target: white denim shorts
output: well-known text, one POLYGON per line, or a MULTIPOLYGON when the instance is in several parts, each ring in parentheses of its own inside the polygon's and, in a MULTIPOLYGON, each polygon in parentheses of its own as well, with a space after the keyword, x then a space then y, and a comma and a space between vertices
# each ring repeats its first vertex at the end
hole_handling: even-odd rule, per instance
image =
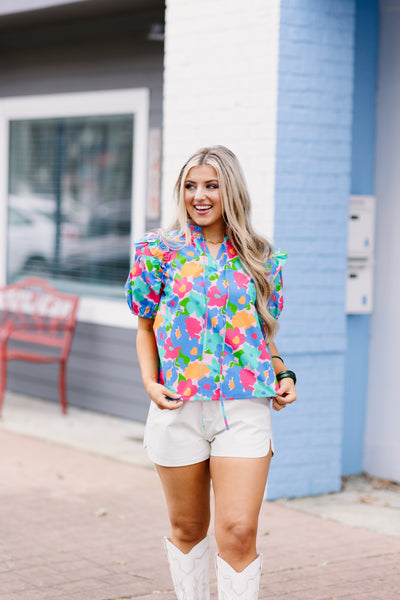
POLYGON ((151 402, 146 424, 144 438, 144 445, 151 460, 157 465, 173 467, 190 465, 207 460, 210 456, 254 458, 266 456, 273 444, 271 417, 271 403, 269 398, 254 398, 250 399, 226 400, 224 404, 229 430, 225 425, 220 401, 205 401, 202 408, 200 401, 185 401, 181 407, 175 410, 161 409, 153 402, 151 402))

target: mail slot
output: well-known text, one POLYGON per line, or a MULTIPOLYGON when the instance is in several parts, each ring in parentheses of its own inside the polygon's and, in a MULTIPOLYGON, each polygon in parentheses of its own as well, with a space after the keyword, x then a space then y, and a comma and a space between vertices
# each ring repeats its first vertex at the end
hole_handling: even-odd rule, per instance
POLYGON ((347 314, 367 314, 372 312, 373 302, 373 265, 369 261, 357 260, 349 260, 348 264, 347 287, 346 310, 347 314))
POLYGON ((372 196, 362 196, 352 195, 350 199, 349 221, 348 228, 348 256, 350 259, 355 258, 372 258, 374 250, 374 231, 375 209, 375 198, 372 196))

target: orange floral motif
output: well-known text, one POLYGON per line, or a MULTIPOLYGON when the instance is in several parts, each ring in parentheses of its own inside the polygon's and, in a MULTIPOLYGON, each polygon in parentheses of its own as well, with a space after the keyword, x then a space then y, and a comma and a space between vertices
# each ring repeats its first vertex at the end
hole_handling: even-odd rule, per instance
POLYGON ((155 331, 157 331, 162 324, 163 322, 163 317, 160 312, 157 312, 154 320, 153 329, 155 331))
POLYGON ((246 328, 252 327, 257 322, 253 314, 251 314, 245 310, 243 310, 235 313, 232 318, 232 323, 233 327, 246 328))
POLYGON ((161 248, 155 248, 153 247, 149 249, 152 255, 161 260, 163 259, 164 255, 163 250, 162 252, 161 248))
POLYGON ((191 363, 186 367, 185 372, 185 378, 188 379, 199 379, 201 375, 205 376, 209 373, 210 369, 205 365, 202 366, 200 362, 196 360, 196 362, 191 363))
POLYGON ((203 267, 200 263, 193 261, 185 263, 181 269, 181 273, 182 277, 197 277, 201 274, 203 273, 203 267))

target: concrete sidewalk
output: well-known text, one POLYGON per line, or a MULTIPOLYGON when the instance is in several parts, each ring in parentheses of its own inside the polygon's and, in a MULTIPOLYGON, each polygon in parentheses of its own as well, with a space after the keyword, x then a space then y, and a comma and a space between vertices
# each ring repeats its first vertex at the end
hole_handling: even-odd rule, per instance
MULTIPOLYGON (((0 492, 1 502, 0 525, 0 600, 126 600, 175 599, 162 546, 162 538, 169 530, 167 514, 160 484, 153 469, 140 466, 127 459, 140 442, 139 425, 87 412, 86 428, 97 419, 106 419, 96 434, 89 427, 85 441, 79 424, 74 425, 74 411, 65 419, 57 412, 59 408, 46 403, 40 409, 34 400, 7 395, 3 417, 0 423, 0 492), (21 433, 24 410, 32 415, 32 407, 47 413, 47 430, 51 429, 52 410, 59 429, 68 428, 75 447, 67 446, 61 433, 62 444, 46 439, 32 422, 21 433), (118 425, 127 429, 121 429, 117 456, 104 451, 111 439, 118 439, 118 425), (102 456, 95 449, 94 439, 103 437, 102 456)), ((261 510, 259 548, 265 556, 260 600, 392 600, 400 598, 400 538, 319 517, 294 504, 299 501, 265 502, 261 510)), ((212 598, 216 599, 215 578, 212 568, 212 598)), ((357 504, 368 507, 374 503, 367 501, 357 504)), ((213 550, 216 542, 211 535, 213 550)))

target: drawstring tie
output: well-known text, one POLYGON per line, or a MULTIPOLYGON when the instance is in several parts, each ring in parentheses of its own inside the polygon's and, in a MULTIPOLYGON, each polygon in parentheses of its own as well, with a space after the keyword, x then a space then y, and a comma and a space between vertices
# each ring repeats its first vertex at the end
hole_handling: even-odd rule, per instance
POLYGON ((225 304, 223 309, 223 313, 225 316, 225 323, 223 343, 221 352, 220 365, 220 380, 219 384, 220 400, 221 407, 226 430, 229 430, 229 425, 227 420, 223 398, 223 393, 221 389, 222 382, 223 378, 223 361, 225 352, 226 334, 227 329, 226 316, 226 309, 228 298, 228 293, 227 274, 225 269, 226 265, 224 266, 225 276, 226 297, 225 304))
POLYGON ((221 395, 220 399, 221 407, 224 421, 226 430, 229 430, 230 428, 227 420, 224 403, 221 395))
MULTIPOLYGON (((225 323, 223 340, 220 361, 220 367, 219 398, 224 422, 226 430, 230 430, 227 418, 223 398, 223 394, 221 388, 223 377, 223 361, 225 350, 227 326, 226 317, 226 310, 228 299, 228 285, 226 268, 227 264, 225 264, 223 268, 225 277, 224 282, 224 286, 226 291, 225 298, 225 303, 221 311, 221 312, 225 317, 225 323)), ((208 304, 206 290, 205 272, 206 270, 204 264, 203 269, 204 290, 206 295, 206 311, 204 319, 205 321, 205 333, 203 345, 203 353, 200 371, 200 382, 202 377, 204 354, 204 348, 206 348, 208 316, 208 304)), ((205 430, 204 411, 203 388, 201 385, 201 417, 202 429, 205 430)), ((204 241, 201 243, 205 257, 207 253, 204 241)))
POLYGON ((205 430, 204 413, 204 408, 203 397, 201 394, 201 418, 202 426, 203 430, 205 430))
MULTIPOLYGON (((205 431, 204 412, 203 389, 203 387, 201 384, 203 373, 204 350, 206 346, 207 332, 208 310, 208 303, 206 304, 205 323, 205 332, 203 346, 202 359, 200 369, 200 377, 201 403, 201 417, 202 427, 205 431)), ((205 290, 205 276, 204 274, 205 270, 203 267, 204 288, 205 290)))

